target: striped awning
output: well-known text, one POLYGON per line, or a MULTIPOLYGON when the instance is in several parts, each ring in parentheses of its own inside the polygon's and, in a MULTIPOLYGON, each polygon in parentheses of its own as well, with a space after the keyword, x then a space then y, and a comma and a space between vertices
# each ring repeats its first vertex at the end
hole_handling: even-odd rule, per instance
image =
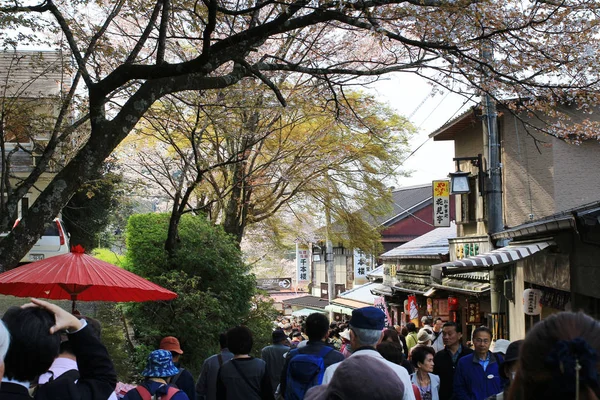
POLYGON ((541 242, 516 243, 479 255, 449 262, 432 265, 431 277, 438 282, 442 280, 442 276, 461 274, 466 272, 479 271, 515 262, 528 257, 550 246, 555 245, 554 241, 539 241, 541 242))

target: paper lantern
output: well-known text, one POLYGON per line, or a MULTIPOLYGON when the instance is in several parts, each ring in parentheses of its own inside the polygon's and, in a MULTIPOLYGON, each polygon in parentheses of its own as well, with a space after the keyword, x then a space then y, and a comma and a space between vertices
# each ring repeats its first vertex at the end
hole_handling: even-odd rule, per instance
POLYGON ((459 305, 458 298, 457 298, 453 296, 449 296, 448 299, 448 310, 451 311, 458 311, 459 307, 459 305))
POLYGON ((537 289, 530 289, 532 288, 524 290, 523 295, 523 299, 524 313, 527 315, 537 315, 541 314, 542 309, 541 300, 542 295, 542 291, 537 289))

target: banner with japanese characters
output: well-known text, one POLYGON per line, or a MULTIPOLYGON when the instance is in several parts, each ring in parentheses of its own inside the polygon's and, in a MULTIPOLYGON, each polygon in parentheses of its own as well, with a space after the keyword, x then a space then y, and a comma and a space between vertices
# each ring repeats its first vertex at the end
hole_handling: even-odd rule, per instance
POLYGON ((310 280, 309 269, 309 251, 307 246, 297 245, 296 248, 297 277, 298 286, 305 284, 310 280))
POLYGON ((366 274, 372 271, 372 257, 366 254, 358 249, 354 249, 354 274, 355 284, 365 283, 367 280, 366 274))
POLYGON ((380 309, 384 312, 385 316, 385 327, 391 326, 392 324, 392 320, 390 317, 385 299, 383 296, 379 296, 374 298, 374 305, 375 307, 380 309))
POLYGON ((408 298, 409 318, 411 322, 415 323, 416 326, 419 326, 419 315, 417 302, 416 297, 415 295, 409 295, 408 298))
POLYGON ((435 227, 450 227, 450 182, 446 180, 433 181, 433 219, 435 227))

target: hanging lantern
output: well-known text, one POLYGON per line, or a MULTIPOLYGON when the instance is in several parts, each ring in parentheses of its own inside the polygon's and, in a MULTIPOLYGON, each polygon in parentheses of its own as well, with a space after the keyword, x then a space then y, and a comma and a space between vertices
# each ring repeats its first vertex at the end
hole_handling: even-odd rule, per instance
POLYGON ((523 295, 523 299, 524 313, 527 315, 537 315, 541 314, 542 309, 541 300, 542 295, 542 291, 538 289, 530 289, 532 288, 524 290, 523 295))
POLYGON ((449 296, 448 299, 448 310, 451 311, 458 311, 459 307, 459 303, 458 298, 457 298, 453 296, 449 296))
POLYGON ((426 303, 427 301, 427 311, 428 315, 432 315, 433 311, 433 300, 431 298, 427 298, 426 303))
POLYGON ((409 302, 408 300, 404 300, 404 313, 408 314, 410 310, 409 307, 409 302))

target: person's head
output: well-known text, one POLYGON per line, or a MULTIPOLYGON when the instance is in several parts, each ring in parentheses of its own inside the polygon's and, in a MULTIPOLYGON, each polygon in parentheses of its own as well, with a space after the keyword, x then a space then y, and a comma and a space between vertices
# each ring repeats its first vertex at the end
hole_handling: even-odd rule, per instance
POLYGON ((481 355, 488 352, 493 338, 493 335, 490 329, 484 326, 482 326, 477 328, 473 331, 472 340, 475 348, 475 352, 481 355))
POLYGON ((451 347, 461 342, 462 338, 462 331, 461 326, 454 322, 447 322, 443 324, 442 332, 443 342, 445 346, 451 347))
POLYGON ((422 326, 431 326, 432 322, 432 318, 429 316, 423 316, 421 319, 422 326))
POLYGON ((517 340, 509 344, 506 350, 504 357, 504 361, 500 369, 499 373, 502 378, 509 381, 511 384, 516 373, 518 364, 517 363, 519 355, 520 348, 524 340, 517 340))
POLYGON ((226 349, 227 347, 227 337, 226 332, 224 332, 219 334, 219 341, 220 349, 226 349))
POLYGON ((171 351, 159 349, 151 352, 148 357, 145 369, 142 372, 142 376, 149 378, 161 378, 168 381, 173 376, 177 374, 179 370, 174 364, 172 358, 171 351))
POLYGON ((506 353, 507 349, 511 342, 509 340, 503 339, 497 339, 494 344, 494 346, 492 352, 495 354, 501 354, 503 357, 506 353))
POLYGON ((228 330, 226 336, 227 334, 227 339, 228 349, 235 355, 245 355, 250 353, 252 349, 253 343, 253 337, 251 331, 247 327, 243 326, 238 326, 228 330))
POLYGON ((384 329, 384 334, 382 340, 383 342, 387 341, 392 342, 397 344, 400 343, 398 332, 394 329, 386 329, 385 331, 384 329))
POLYGON ((10 344, 10 334, 2 321, 0 321, 0 381, 4 375, 4 360, 8 351, 10 344))
POLYGON ((60 344, 58 357, 64 357, 74 359, 76 359, 73 347, 72 342, 65 338, 60 344))
POLYGON ((329 322, 328 318, 324 315, 320 313, 313 313, 308 316, 306 320, 306 333, 310 341, 322 341, 327 337, 329 329, 329 322))
POLYGON ((415 368, 419 369, 423 372, 433 372, 435 351, 432 347, 420 345, 411 348, 411 361, 415 368))
POLYGON ((162 339, 159 346, 159 349, 170 351, 174 362, 178 362, 179 358, 183 353, 181 349, 179 340, 173 336, 167 336, 162 339))
POLYGON ((511 386, 509 399, 546 400, 575 399, 577 387, 576 382, 578 375, 579 379, 579 400, 585 400, 596 399, 600 398, 600 390, 598 370, 600 349, 600 322, 583 313, 562 312, 550 316, 535 324, 527 334, 521 346, 519 353, 518 367, 514 382, 511 386))
POLYGON ((395 343, 390 341, 383 341, 378 344, 376 348, 379 353, 387 360, 396 364, 401 365, 404 360, 404 356, 403 347, 399 343, 395 343))
POLYGON ((2 319, 11 337, 8 351, 4 359, 5 367, 4 376, 10 379, 26 382, 32 381, 39 375, 47 371, 58 354, 61 339, 59 331, 50 335, 50 330, 55 324, 55 316, 46 310, 36 307, 21 308, 17 307, 12 307, 7 310, 2 319))
POLYGON ((373 307, 365 307, 353 310, 351 319, 349 323, 350 327, 351 343, 353 349, 365 346, 375 347, 379 343, 383 336, 383 332, 382 331, 385 325, 385 314, 379 308, 373 307))
POLYGON ((302 341, 303 339, 302 335, 299 331, 294 333, 293 333, 292 337, 294 341, 302 341))
POLYGON ((410 333, 415 332, 417 331, 416 326, 414 323, 410 322, 406 324, 406 328, 409 334, 410 333))
POLYGON ((438 317, 438 318, 435 319, 433 329, 435 332, 439 332, 442 330, 444 323, 442 319, 438 317))
POLYGON ((288 342, 288 338, 285 334, 282 329, 278 329, 272 332, 272 343, 275 344, 287 344, 288 342))
MULTIPOLYGON (((305 400, 363 399, 376 400, 394 400, 403 397, 405 388, 399 377, 391 368, 375 358, 357 353, 339 364, 329 384, 314 386, 306 393, 305 400)), ((411 387, 405 390, 412 390, 411 387)))
POLYGON ((420 329, 417 335, 417 343, 421 345, 430 346, 432 342, 433 332, 431 329, 427 328, 424 328, 420 329))

